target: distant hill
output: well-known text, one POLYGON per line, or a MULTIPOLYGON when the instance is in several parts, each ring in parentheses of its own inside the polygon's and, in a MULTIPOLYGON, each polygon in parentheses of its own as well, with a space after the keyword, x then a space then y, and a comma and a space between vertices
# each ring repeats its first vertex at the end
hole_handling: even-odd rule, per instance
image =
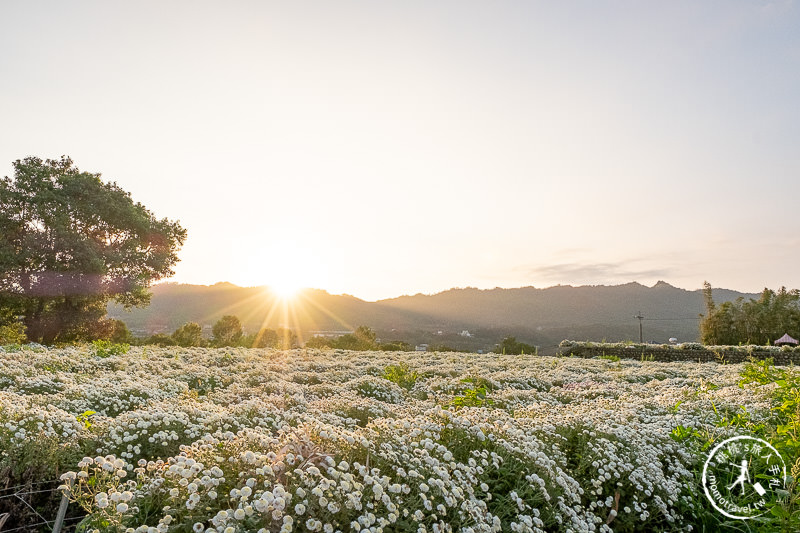
MULTIPOLYGON (((666 342, 671 336, 683 341, 697 341, 699 316, 704 310, 701 290, 688 291, 660 281, 651 288, 635 282, 617 286, 558 286, 541 289, 532 287, 482 290, 473 288, 453 289, 432 295, 420 294, 372 302, 364 301, 349 295, 333 295, 321 290, 304 290, 294 303, 285 303, 262 287, 239 287, 229 283, 220 283, 210 286, 175 284, 154 285, 150 307, 127 312, 118 305, 109 305, 109 315, 123 320, 134 333, 143 336, 158 332, 170 333, 188 321, 199 322, 210 333, 210 326, 224 314, 238 315, 248 332, 263 327, 293 327, 306 339, 314 332, 351 330, 362 324, 372 327, 383 340, 402 340, 412 343, 444 344, 456 348, 489 350, 505 336, 515 336, 520 340, 540 346, 543 353, 551 353, 562 339, 606 341, 638 340, 639 322, 634 316, 640 311, 643 316, 644 341, 666 342)), ((714 288, 714 298, 717 303, 742 297, 750 298, 758 295, 714 288)))

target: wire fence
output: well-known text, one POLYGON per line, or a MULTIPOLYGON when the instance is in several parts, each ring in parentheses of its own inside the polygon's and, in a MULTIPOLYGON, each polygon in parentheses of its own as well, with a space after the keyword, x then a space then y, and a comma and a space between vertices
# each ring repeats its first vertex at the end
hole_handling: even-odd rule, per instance
POLYGON ((9 512, 0 513, 0 533, 13 533, 49 531, 56 533, 62 533, 68 527, 83 519, 83 516, 65 517, 69 502, 69 496, 59 488, 66 483, 69 487, 70 481, 65 482, 61 480, 49 480, 4 488, 0 488, 0 506, 3 506, 4 500, 13 500, 21 504, 33 514, 28 516, 34 516, 41 521, 37 522, 19 525, 19 517, 9 512), (58 512, 55 519, 47 519, 31 504, 30 497, 34 495, 57 492, 62 494, 58 512), (44 488, 49 484, 51 488, 44 488))

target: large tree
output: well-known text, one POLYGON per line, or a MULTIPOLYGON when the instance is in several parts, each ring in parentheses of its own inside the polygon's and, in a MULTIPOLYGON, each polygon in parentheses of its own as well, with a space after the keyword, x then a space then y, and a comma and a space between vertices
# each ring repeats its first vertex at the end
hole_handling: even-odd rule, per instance
POLYGON ((149 287, 153 282, 172 275, 178 252, 186 237, 186 232, 177 221, 157 218, 116 184, 102 181, 100 174, 80 171, 67 156, 53 161, 30 157, 13 162, 14 177, 0 179, 0 320, 20 319, 25 323, 29 339, 45 343, 96 338, 107 330, 106 303, 112 299, 128 307, 149 304, 149 287))

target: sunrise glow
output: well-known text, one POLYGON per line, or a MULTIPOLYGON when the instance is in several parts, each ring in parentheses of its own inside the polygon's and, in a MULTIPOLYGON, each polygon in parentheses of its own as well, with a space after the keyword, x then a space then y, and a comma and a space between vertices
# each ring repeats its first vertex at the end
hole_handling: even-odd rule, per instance
POLYGON ((272 293, 282 300, 294 300, 302 288, 303 288, 301 284, 295 280, 289 278, 285 279, 276 281, 278 282, 273 281, 269 286, 272 293))

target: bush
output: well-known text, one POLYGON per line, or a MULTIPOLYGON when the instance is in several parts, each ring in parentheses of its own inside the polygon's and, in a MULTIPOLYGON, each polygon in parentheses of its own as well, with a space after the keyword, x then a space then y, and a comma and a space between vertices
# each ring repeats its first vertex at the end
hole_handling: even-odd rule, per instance
POLYGON ((129 351, 130 347, 128 344, 118 343, 113 343, 107 340, 97 340, 92 342, 92 349, 95 356, 105 358, 115 355, 121 355, 125 354, 129 351))
POLYGON ((395 365, 389 365, 384 368, 383 377, 392 382, 407 390, 411 390, 414 386, 419 376, 417 372, 410 369, 407 363, 401 362, 395 365))
POLYGON ((0 345, 11 344, 22 344, 26 342, 25 327, 21 322, 17 322, 1 326, 0 327, 0 345))

